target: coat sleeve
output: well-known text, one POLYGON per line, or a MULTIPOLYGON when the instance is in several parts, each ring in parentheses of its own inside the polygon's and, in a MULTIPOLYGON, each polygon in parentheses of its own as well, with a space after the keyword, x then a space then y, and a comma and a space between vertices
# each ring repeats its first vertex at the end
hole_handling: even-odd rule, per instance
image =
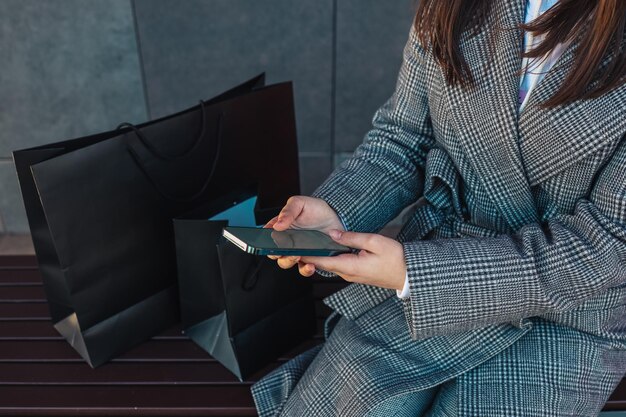
POLYGON ((434 143, 434 139, 427 100, 425 77, 421 54, 423 54, 413 27, 403 52, 403 59, 394 94, 373 116, 373 127, 366 135, 362 144, 357 147, 352 157, 343 162, 315 191, 312 196, 322 198, 335 210, 346 226, 346 230, 361 232, 375 232, 379 230, 422 194, 424 185, 424 167, 427 153, 434 143))
POLYGON ((626 282, 626 135, 615 149, 610 159, 597 174, 589 195, 578 200, 572 214, 559 214, 541 224, 533 223, 525 225, 514 234, 507 234, 489 238, 477 237, 427 240, 403 243, 409 277, 410 295, 403 303, 412 338, 417 339, 507 322, 522 324, 524 318, 551 312, 567 311, 610 288, 626 282))

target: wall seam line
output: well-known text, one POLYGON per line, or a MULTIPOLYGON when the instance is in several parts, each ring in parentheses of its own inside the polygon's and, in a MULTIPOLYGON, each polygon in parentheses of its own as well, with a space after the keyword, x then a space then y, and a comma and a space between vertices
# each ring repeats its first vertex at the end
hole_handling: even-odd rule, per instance
POLYGON ((332 65, 331 70, 331 116, 330 155, 330 171, 333 172, 335 165, 336 132, 336 92, 337 70, 337 11, 338 7, 337 0, 333 0, 332 21, 332 52, 331 61, 332 65))
POLYGON ((141 44, 137 14, 136 9, 135 0, 130 0, 131 4, 131 9, 132 13, 134 30, 136 43, 139 62, 139 66, 143 92, 144 99, 144 103, 148 120, 152 120, 152 115, 150 105, 148 93, 147 83, 144 64, 143 54, 141 44))

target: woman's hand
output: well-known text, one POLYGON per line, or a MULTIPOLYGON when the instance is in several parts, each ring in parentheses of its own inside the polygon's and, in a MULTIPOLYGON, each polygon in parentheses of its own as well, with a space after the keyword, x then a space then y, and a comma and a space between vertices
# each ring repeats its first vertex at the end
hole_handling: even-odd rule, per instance
MULTIPOLYGON (((307 265, 311 264, 317 267, 337 274, 347 281, 361 283, 391 289, 402 290, 405 282, 406 266, 402 244, 395 240, 378 234, 347 232, 339 230, 332 230, 328 233, 337 243, 361 250, 355 254, 345 254, 329 257, 315 257, 303 256, 298 261, 307 265)), ((316 271, 307 268, 304 272, 300 270, 301 275, 310 276, 316 271)))
POLYGON ((293 196, 289 198, 279 214, 268 222, 264 227, 268 228, 272 227, 276 230, 280 231, 288 229, 308 229, 319 230, 327 234, 333 229, 344 230, 337 213, 323 200, 319 198, 304 196, 293 196))
MULTIPOLYGON (((319 198, 304 196, 291 196, 279 214, 271 220, 263 227, 281 231, 288 229, 308 229, 319 230, 327 234, 332 230, 344 230, 340 219, 335 211, 323 200, 319 198)), ((297 263, 301 274, 307 276, 312 275, 315 271, 315 265, 300 262, 300 257, 294 256, 267 256, 271 259, 275 259, 280 267, 284 269, 290 268, 297 263)))

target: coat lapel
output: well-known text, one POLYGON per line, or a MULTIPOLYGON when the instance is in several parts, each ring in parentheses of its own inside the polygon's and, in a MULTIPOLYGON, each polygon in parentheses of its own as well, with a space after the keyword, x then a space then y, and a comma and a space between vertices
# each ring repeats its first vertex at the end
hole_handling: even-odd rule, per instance
POLYGON ((476 82, 472 88, 466 89, 456 86, 447 89, 452 119, 456 124, 460 142, 487 193, 513 230, 517 230, 525 224, 539 220, 520 153, 518 127, 518 99, 523 33, 517 26, 524 19, 525 3, 518 0, 492 2, 493 10, 481 33, 471 38, 465 37, 461 39, 461 46, 476 82))
MULTIPOLYGON (((558 90, 566 76, 575 56, 577 44, 572 42, 537 86, 520 117, 519 124, 521 153, 531 187, 555 175, 585 157, 611 144, 615 144, 626 133, 626 118, 623 113, 626 108, 626 84, 592 100, 579 100, 569 105, 546 109, 538 107, 558 90)), ((601 65, 608 65, 610 58, 606 58, 601 65)))

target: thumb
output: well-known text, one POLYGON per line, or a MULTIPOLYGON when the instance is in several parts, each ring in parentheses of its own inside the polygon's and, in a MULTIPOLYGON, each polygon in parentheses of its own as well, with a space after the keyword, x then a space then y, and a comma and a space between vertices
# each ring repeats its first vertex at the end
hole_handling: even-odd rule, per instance
POLYGON ((304 207, 304 199, 300 198, 297 196, 291 196, 287 201, 287 202, 277 217, 277 221, 273 225, 274 230, 281 231, 288 229, 291 225, 301 213, 304 207))
POLYGON ((332 239, 338 243, 352 248, 359 249, 363 249, 367 251, 373 252, 374 239, 378 235, 367 233, 363 233, 343 231, 335 229, 329 232, 332 239))
POLYGON ((273 225, 277 222, 278 216, 276 216, 273 218, 264 225, 263 228, 273 228, 273 225))

